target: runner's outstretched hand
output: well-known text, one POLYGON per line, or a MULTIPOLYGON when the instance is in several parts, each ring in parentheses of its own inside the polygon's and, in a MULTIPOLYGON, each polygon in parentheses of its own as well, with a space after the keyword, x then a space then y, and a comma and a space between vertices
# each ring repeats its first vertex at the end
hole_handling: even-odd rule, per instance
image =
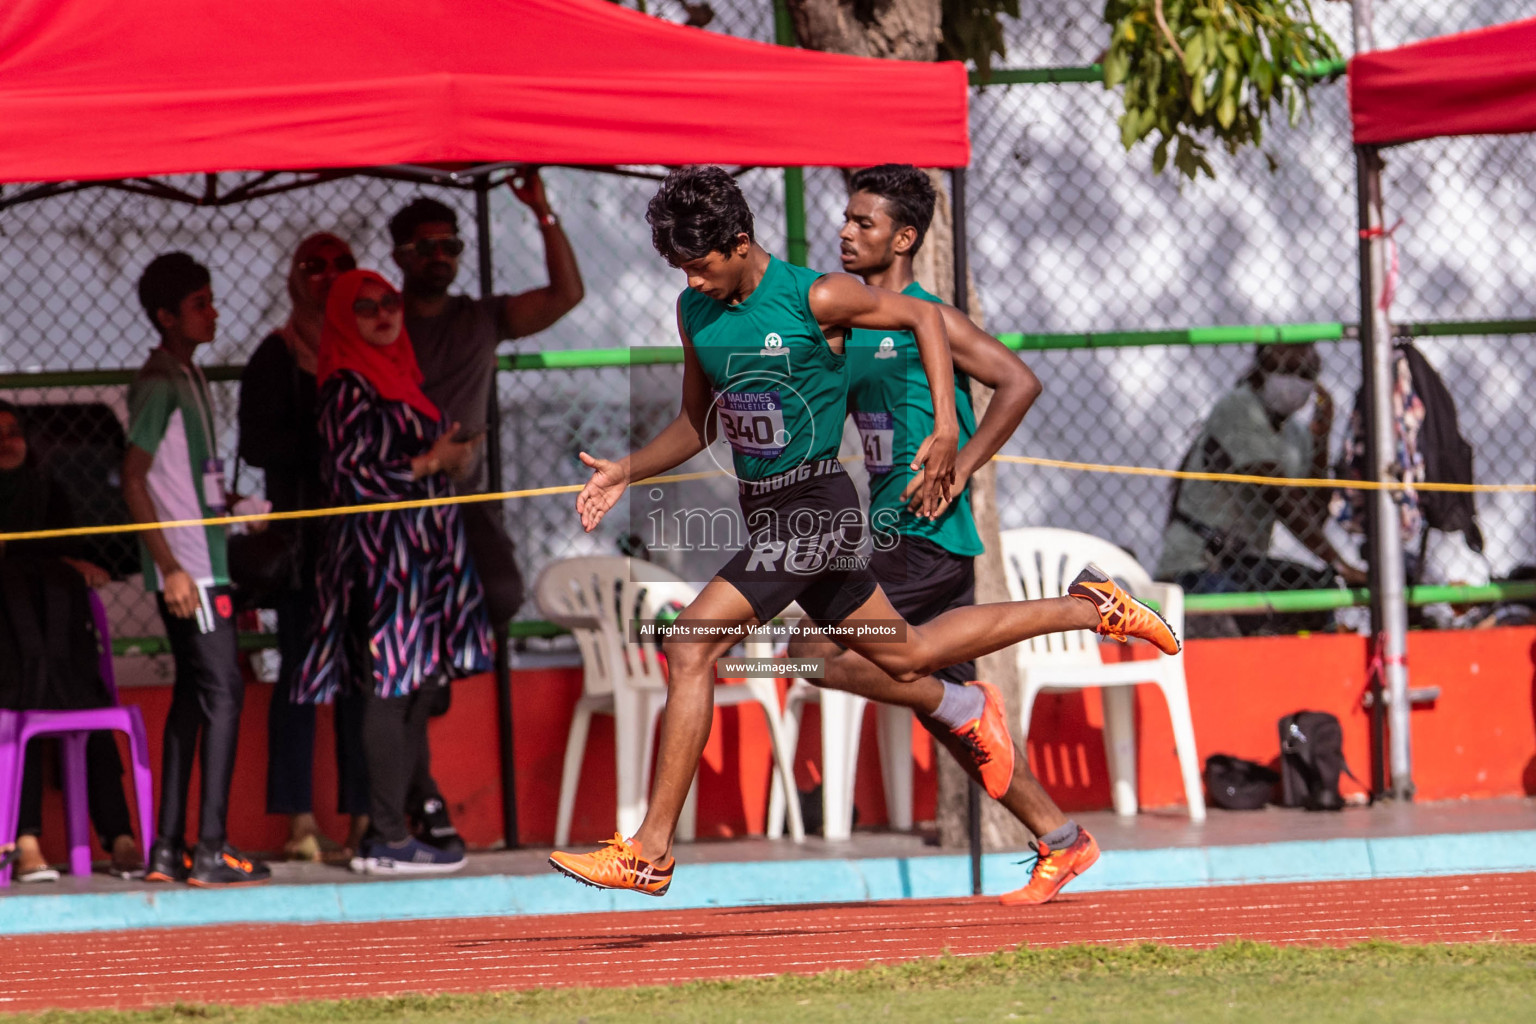
POLYGON ((613 507, 628 486, 628 473, 624 463, 595 458, 585 452, 580 452, 579 457, 584 464, 593 470, 593 474, 576 498, 576 507, 586 532, 590 532, 597 527, 606 512, 613 507))
POLYGON ((929 518, 936 517, 953 492, 958 445, 957 435, 931 434, 923 440, 910 467, 914 472, 921 471, 928 480, 920 510, 916 510, 917 515, 929 518))

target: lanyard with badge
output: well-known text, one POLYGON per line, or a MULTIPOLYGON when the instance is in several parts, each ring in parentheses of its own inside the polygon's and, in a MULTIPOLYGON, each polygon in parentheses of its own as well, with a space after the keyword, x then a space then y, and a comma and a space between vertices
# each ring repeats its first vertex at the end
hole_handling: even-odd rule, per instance
POLYGON ((226 511, 225 480, 223 460, 211 454, 214 448, 214 434, 209 403, 209 393, 206 379, 198 366, 178 362, 191 387, 204 435, 204 441, 210 455, 201 461, 202 498, 204 504, 211 514, 221 515, 226 511))

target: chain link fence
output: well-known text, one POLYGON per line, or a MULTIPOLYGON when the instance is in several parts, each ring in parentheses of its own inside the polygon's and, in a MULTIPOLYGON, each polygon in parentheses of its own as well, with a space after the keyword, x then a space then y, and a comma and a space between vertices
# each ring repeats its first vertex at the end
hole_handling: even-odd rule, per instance
MULTIPOLYGON (((1310 120, 1270 133, 1261 152, 1214 156, 1216 181, 1151 177, 1146 147, 1126 154, 1110 127, 1119 111, 1118 96, 1095 85, 1022 85, 984 88, 973 94, 972 267, 992 331, 1089 332, 1177 329, 1201 325, 1350 323, 1358 318, 1355 166, 1343 80, 1316 88, 1310 120)), ((1383 191, 1400 258, 1393 318, 1401 324, 1464 320, 1529 320, 1536 312, 1528 284, 1536 270, 1529 191, 1520 175, 1536 152, 1530 137, 1432 140, 1388 152, 1383 191)), ((1228 414, 1239 382, 1254 365, 1253 347, 1161 347, 1027 353, 1046 392, 1004 452, 1099 463, 1203 469, 1242 468, 1185 456, 1218 405, 1228 414)), ((1144 478, 1093 475, 1011 466, 997 475, 1002 526, 1067 525, 1115 539, 1170 577, 1172 483, 1144 478)), ((1417 340, 1456 401, 1462 432, 1475 452, 1478 482, 1530 482, 1533 478, 1530 420, 1515 406, 1531 372, 1530 335, 1470 334, 1417 340)), ((1481 583, 1515 574, 1532 561, 1533 503, 1530 495, 1482 494, 1475 498, 1486 543, 1480 556, 1454 535, 1431 531, 1416 581, 1481 583)), ((1376 45, 1386 46, 1525 16, 1521 4, 1477 3, 1455 11, 1414 4, 1376 4, 1376 45)), ((1009 66, 1086 65, 1102 50, 1102 32, 1036 31, 1051 21, 1043 16, 1010 36, 1009 66)), ((1321 344, 1319 382, 1335 400, 1327 465, 1341 459, 1360 378, 1360 349, 1353 340, 1321 344)), ((1187 500, 1195 485, 1185 485, 1180 506, 1220 513, 1218 530, 1235 520, 1262 521, 1275 496, 1253 486, 1216 486, 1204 502, 1187 500)), ((1228 551, 1216 589, 1276 590, 1273 566, 1228 551)), ((1281 526, 1250 552, 1321 570, 1322 560, 1281 526)), ((1313 521, 1345 558, 1360 565, 1360 538, 1319 509, 1313 521)), ((1318 4, 1319 16, 1347 54, 1351 37, 1348 4, 1318 4)), ((1295 628, 1316 618, 1285 623, 1244 620, 1217 628, 1295 628)), ((1481 618, 1437 607, 1431 620, 1443 623, 1481 618)), ((1294 475, 1312 475, 1299 457, 1288 468, 1294 475)), ((1318 577, 1301 576, 1293 585, 1317 585, 1318 577)), ((1411 557, 1423 535, 1406 537, 1411 557)))
MULTIPOLYGON (((1262 152, 1214 156, 1216 182, 1151 176, 1148 151, 1124 152, 1117 138, 1118 95, 1093 84, 987 86, 972 91, 971 264, 985 322, 994 333, 1113 332, 1235 324, 1350 323, 1358 316, 1355 175, 1343 81, 1318 87, 1310 121, 1271 133, 1262 152)), ((396 278, 385 222, 414 196, 427 193, 457 209, 467 243, 456 290, 478 294, 473 193, 461 188, 354 175, 221 206, 197 206, 133 182, 131 191, 94 185, 0 208, 0 371, 9 383, 0 396, 27 406, 34 447, 92 524, 126 518, 117 490, 127 378, 96 372, 135 369, 155 342, 133 288, 154 254, 183 248, 211 267, 220 315, 219 337, 199 358, 206 367, 239 367, 287 314, 285 274, 295 243, 313 231, 333 231, 350 242, 361 264, 396 278)), ((1430 141, 1388 151, 1384 192, 1401 259, 1394 318, 1403 322, 1532 318, 1536 200, 1525 181, 1536 141, 1504 138, 1430 141)), ((1026 351, 1046 391, 1005 453, 1120 465, 1177 467, 1215 406, 1252 368, 1252 346, 1159 346, 1026 351)), ((548 332, 504 346, 504 353, 675 344, 673 300, 682 281, 651 252, 643 215, 654 168, 619 174, 545 168, 547 188, 580 260, 588 297, 548 332)), ((518 489, 580 482, 579 450, 614 455, 650 437, 676 412, 681 370, 661 367, 506 371, 499 376, 504 487, 518 489)), ((1520 407, 1535 363, 1529 335, 1467 334, 1419 340, 1451 391, 1482 482, 1533 480, 1531 422, 1520 407)), ((1152 568, 1164 554, 1171 486, 1166 481, 1005 465, 997 473, 1002 526, 1065 525, 1116 539, 1152 568)), ((529 579, 553 558, 615 550, 646 512, 622 509, 593 534, 582 534, 568 495, 512 501, 505 515, 529 579)), ((1009 30, 1008 68, 1089 65, 1103 49, 1105 30, 1094 14, 1027 0, 1009 30)), ((1501 578, 1529 561, 1536 506, 1528 495, 1478 495, 1486 557, 1469 560, 1432 551, 1427 579, 1501 578)), ((532 217, 505 188, 489 193, 495 291, 518 291, 544 283, 543 248, 532 217)), ((1424 3, 1377 4, 1377 46, 1519 18, 1523 4, 1487 0, 1450 9, 1424 3)), ((96 555, 122 579, 107 590, 118 635, 155 636, 160 623, 135 578, 136 546, 119 538, 100 542, 96 555)), ((810 168, 805 176, 811 265, 834 268, 844 195, 840 171, 810 168)), ((1337 404, 1328 440, 1332 462, 1343 447, 1360 375, 1357 343, 1321 342, 1319 381, 1337 404)), ((763 244, 781 254, 786 243, 782 176, 767 168, 741 172, 763 244)), ((774 14, 767 0, 721 0, 708 29, 770 41, 774 14)), ((234 458, 237 384, 213 374, 221 450, 234 458)), ((1346 53, 1351 40, 1348 5, 1320 2, 1317 12, 1346 53)), ((1277 526, 1269 555, 1320 567, 1318 556, 1277 526)), ((682 485, 676 500, 734 502, 719 482, 682 485)), ((691 16, 680 4, 649 4, 648 13, 680 22, 691 16)), ((209 180, 190 175, 162 182, 198 197, 209 180)), ((686 559, 671 567, 703 579, 714 566, 686 559)), ((1332 524, 1327 535, 1348 556, 1355 541, 1332 524)), ((20 198, 30 186, 15 183, 0 190, 0 204, 20 198)), ((221 194, 254 175, 220 175, 221 194)), ((1268 500, 1252 488, 1231 498, 1240 503, 1268 500)), ((259 472, 241 470, 242 488, 259 482, 259 472)))

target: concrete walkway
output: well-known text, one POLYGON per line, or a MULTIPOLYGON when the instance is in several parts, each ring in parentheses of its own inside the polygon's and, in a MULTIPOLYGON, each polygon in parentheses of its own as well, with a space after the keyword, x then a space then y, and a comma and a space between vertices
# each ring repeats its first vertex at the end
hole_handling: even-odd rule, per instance
MULTIPOLYGON (((463 872, 429 879, 365 878, 331 865, 275 863, 273 884, 247 889, 209 890, 119 881, 102 874, 0 890, 0 933, 34 933, 267 922, 325 923, 853 902, 960 897, 971 893, 969 860, 964 851, 940 849, 919 833, 859 832, 848 842, 747 839, 680 846, 673 889, 663 898, 594 890, 555 874, 546 866, 547 848, 472 854, 463 872)), ((1077 815, 1106 851, 1097 866, 1070 886, 1075 893, 1212 885, 1339 881, 1536 870, 1536 799, 1507 799, 1439 804, 1389 804, 1325 815, 1275 808, 1252 812, 1213 811, 1202 826, 1172 812, 1145 812, 1125 820, 1107 812, 1077 815)), ((1026 883, 1032 855, 1026 850, 983 857, 983 894, 997 895, 1026 883)))

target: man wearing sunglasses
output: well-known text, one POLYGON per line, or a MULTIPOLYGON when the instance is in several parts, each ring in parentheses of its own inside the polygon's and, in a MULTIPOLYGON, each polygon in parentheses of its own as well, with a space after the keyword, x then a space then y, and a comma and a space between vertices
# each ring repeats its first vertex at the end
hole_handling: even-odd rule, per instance
MULTIPOLYGON (((419 197, 390 219, 389 228, 394 246, 393 258, 403 275, 406 327, 423 373, 425 393, 468 433, 484 432, 494 387, 496 345, 501 341, 525 337, 547 329, 582 300, 584 288, 574 252, 550 205, 537 172, 523 169, 508 178, 512 193, 533 212, 544 242, 549 284, 516 294, 477 299, 450 293, 465 248, 453 209, 430 198, 419 197)), ((481 490, 485 477, 483 461, 472 470, 468 485, 481 490)))
MULTIPOLYGON (((395 262, 402 272, 405 326, 424 377, 422 390, 467 437, 485 432, 495 391, 495 361, 498 342, 529 336, 547 329, 582 300, 584 288, 574 252, 553 211, 536 170, 521 168, 507 180, 512 193, 532 211, 544 242, 548 285, 523 292, 480 299, 450 293, 465 248, 453 209, 434 199, 418 197, 389 220, 395 262)), ((484 585, 486 602, 493 628, 502 633, 522 602, 524 587, 498 503, 480 502, 460 506, 469 551, 484 585)), ((410 800, 420 839, 441 847, 463 846, 424 763, 413 781, 410 800)), ((486 477, 482 445, 466 479, 455 488, 468 493, 484 491, 486 477)))

